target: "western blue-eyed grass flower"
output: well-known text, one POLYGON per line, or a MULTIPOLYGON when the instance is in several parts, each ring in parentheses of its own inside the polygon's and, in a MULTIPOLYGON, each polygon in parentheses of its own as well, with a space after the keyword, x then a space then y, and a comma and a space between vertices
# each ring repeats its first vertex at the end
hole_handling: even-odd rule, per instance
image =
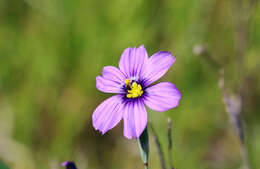
POLYGON ((153 110, 162 112, 175 107, 178 106, 181 97, 181 93, 175 86, 175 85, 169 82, 162 82, 155 84, 151 84, 159 79, 165 74, 175 61, 176 59, 170 52, 162 51, 155 53, 149 58, 144 45, 139 46, 141 47, 128 48, 123 51, 119 64, 119 69, 113 66, 105 66, 102 71, 102 75, 96 77, 96 86, 98 90, 108 93, 115 93, 117 94, 107 99, 98 106, 93 113, 92 120, 94 128, 103 134, 114 127, 123 119, 124 125, 124 136, 129 139, 135 138, 139 138, 146 127, 147 123, 147 113, 145 105, 153 110))
POLYGON ((77 169, 75 164, 73 164, 75 163, 70 161, 66 161, 62 163, 61 166, 66 167, 66 169, 77 169))

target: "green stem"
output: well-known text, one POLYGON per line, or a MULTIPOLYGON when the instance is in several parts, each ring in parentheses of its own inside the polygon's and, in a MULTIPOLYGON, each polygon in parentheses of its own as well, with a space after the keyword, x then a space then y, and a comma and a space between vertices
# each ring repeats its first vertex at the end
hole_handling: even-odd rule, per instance
POLYGON ((148 169, 148 165, 149 149, 149 142, 148 133, 147 126, 141 135, 138 139, 138 142, 141 155, 142 160, 144 164, 144 168, 147 169, 148 169))

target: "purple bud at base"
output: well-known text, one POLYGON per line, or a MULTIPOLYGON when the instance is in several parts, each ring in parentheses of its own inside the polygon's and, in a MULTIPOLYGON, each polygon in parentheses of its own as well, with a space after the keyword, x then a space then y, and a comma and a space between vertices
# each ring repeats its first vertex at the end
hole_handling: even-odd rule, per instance
POLYGON ((62 163, 61 166, 66 167, 66 169, 77 169, 75 164, 73 163, 75 162, 70 161, 66 161, 62 163))

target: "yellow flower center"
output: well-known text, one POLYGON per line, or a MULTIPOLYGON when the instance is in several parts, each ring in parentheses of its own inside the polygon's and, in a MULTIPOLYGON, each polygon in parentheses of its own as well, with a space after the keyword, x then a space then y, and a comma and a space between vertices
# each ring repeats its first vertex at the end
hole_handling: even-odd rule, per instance
POLYGON ((125 85, 131 89, 127 90, 128 94, 125 96, 128 98, 135 98, 140 97, 143 93, 143 91, 141 85, 136 83, 136 82, 131 83, 131 80, 130 79, 126 79, 125 81, 125 85))

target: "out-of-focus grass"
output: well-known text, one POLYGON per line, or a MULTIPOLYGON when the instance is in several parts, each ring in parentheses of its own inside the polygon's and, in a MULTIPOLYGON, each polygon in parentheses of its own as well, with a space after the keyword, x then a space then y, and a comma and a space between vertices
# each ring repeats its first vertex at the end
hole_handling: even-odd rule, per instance
MULTIPOLYGON (((182 91, 182 99, 178 108, 162 113, 149 111, 149 119, 153 122, 163 144, 164 151, 166 154, 166 119, 169 115, 173 120, 173 143, 174 147, 173 158, 174 165, 181 169, 204 168, 218 168, 227 169, 238 168, 241 164, 239 153, 239 144, 225 112, 217 82, 217 74, 204 60, 192 54, 192 48, 197 44, 203 43, 207 45, 214 58, 224 66, 226 71, 226 80, 229 90, 234 91, 243 83, 238 73, 240 68, 236 61, 235 53, 237 20, 236 1, 191 0, 174 1, 138 0, 126 1, 114 0, 108 1, 80 0, 74 1, 62 0, 0 0, 0 159, 6 162, 13 169, 34 169, 59 168, 59 163, 65 160, 75 160, 80 168, 100 169, 131 168, 142 168, 136 141, 124 139, 121 124, 103 136, 93 129, 91 122, 91 115, 96 106, 111 95, 99 92, 95 87, 95 77, 100 74, 103 66, 108 65, 117 65, 122 51, 126 47, 145 44, 149 55, 161 50, 172 51, 177 57, 176 62, 167 74, 160 81, 172 81, 182 91)), ((260 27, 260 9, 258 4, 248 24, 248 38, 243 62, 246 70, 246 95, 244 116, 246 125, 247 145, 249 152, 249 158, 252 168, 259 168, 260 164, 258 158, 260 154, 259 119, 260 81, 259 77, 260 27)), ((151 169, 160 168, 155 146, 152 142, 150 164, 151 169)), ((242 19, 247 21, 249 14, 242 19)))

